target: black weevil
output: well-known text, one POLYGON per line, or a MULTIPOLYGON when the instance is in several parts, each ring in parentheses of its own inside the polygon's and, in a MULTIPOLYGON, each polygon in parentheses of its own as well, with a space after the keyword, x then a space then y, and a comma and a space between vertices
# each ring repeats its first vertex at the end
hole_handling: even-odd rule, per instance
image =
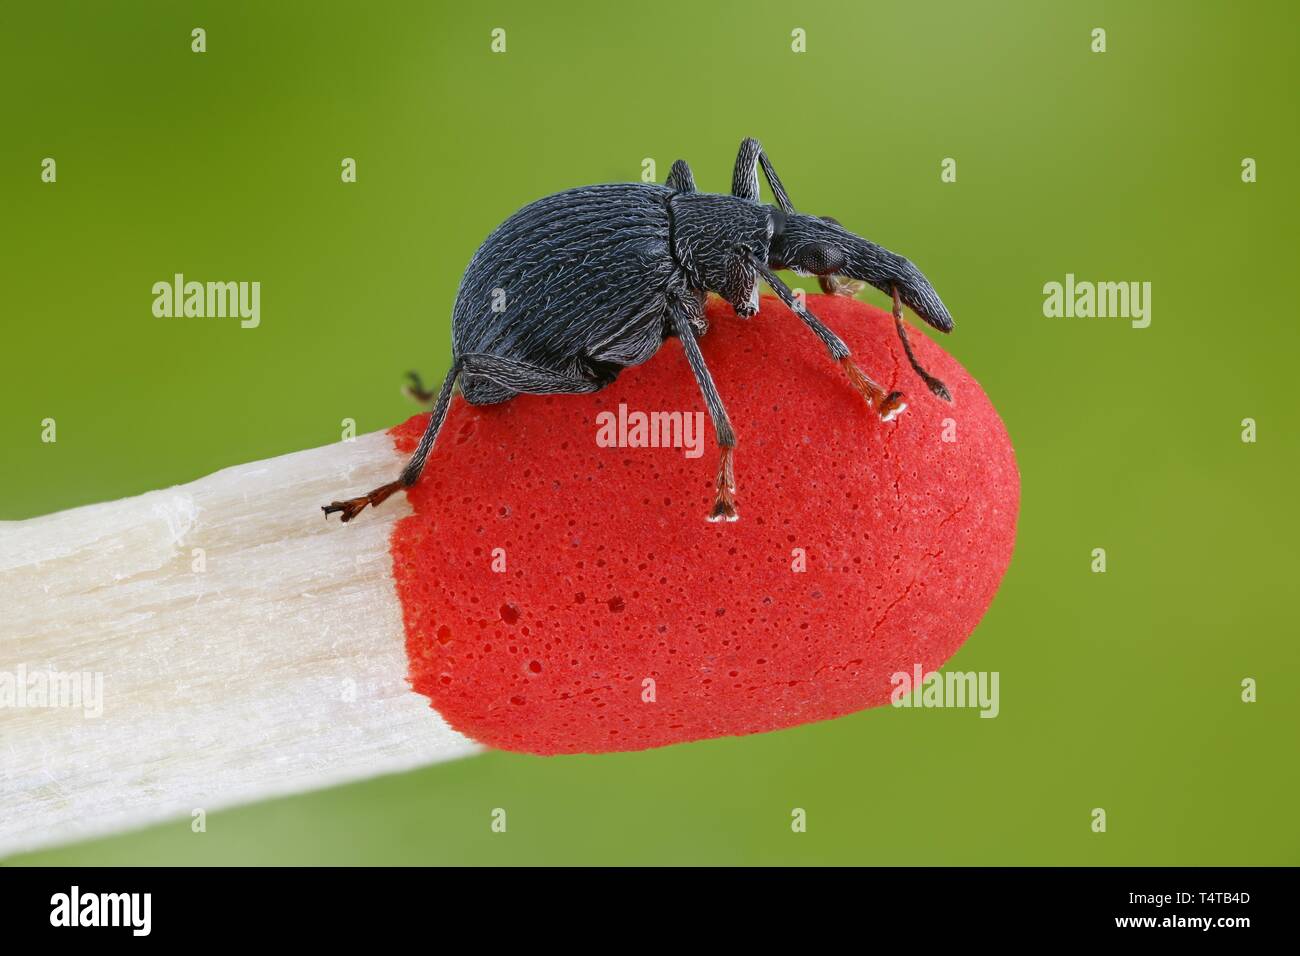
POLYGON ((920 367, 907 340, 902 305, 945 334, 954 322, 934 289, 912 262, 845 230, 836 220, 797 213, 759 142, 750 137, 740 145, 730 196, 697 192, 689 165, 675 161, 664 185, 632 183, 580 187, 543 198, 519 210, 496 229, 475 253, 461 282, 452 316, 453 362, 436 397, 414 382, 417 398, 434 401, 432 415, 417 448, 397 479, 364 495, 322 507, 326 515, 340 511, 344 522, 417 480, 444 421, 457 380, 468 403, 482 405, 504 402, 519 394, 581 394, 609 386, 623 368, 646 362, 669 336, 679 337, 712 419, 721 455, 711 520, 735 520, 733 453, 737 439, 696 340, 708 330, 703 311, 707 292, 718 293, 744 318, 758 312, 760 278, 809 326, 884 422, 906 409, 900 392, 887 393, 855 365, 846 344, 809 311, 774 272, 780 268, 818 277, 824 292, 854 294, 864 281, 892 296, 895 324, 911 365, 936 395, 951 402, 947 387, 920 367), (761 166, 778 207, 760 205, 758 171, 761 166))

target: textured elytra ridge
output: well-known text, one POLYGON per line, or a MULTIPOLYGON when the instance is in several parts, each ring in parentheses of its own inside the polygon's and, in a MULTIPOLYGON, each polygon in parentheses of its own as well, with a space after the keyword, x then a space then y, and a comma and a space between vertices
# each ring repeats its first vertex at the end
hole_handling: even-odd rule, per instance
MULTIPOLYGON (((799 319, 774 299, 764 298, 759 316, 744 322, 723 302, 711 302, 702 349, 739 436, 736 456, 738 523, 708 523, 718 452, 707 417, 704 455, 690 459, 681 448, 601 447, 596 440, 600 412, 703 410, 698 389, 676 340, 601 392, 583 396, 519 397, 506 404, 475 408, 457 397, 422 479, 408 494, 415 513, 397 524, 392 539, 394 574, 403 609, 412 684, 456 730, 494 747, 543 754, 632 750, 709 737, 765 731, 834 717, 888 702, 894 672, 937 669, 958 649, 988 608, 1012 553, 1019 499, 1019 476, 1005 427, 978 384, 924 333, 912 332, 917 357, 953 391, 953 406, 933 397, 909 368, 889 314, 851 299, 809 296, 809 306, 849 344, 862 368, 889 389, 905 390, 910 408, 894 422, 881 423, 799 319)), ((400 451, 412 450, 427 419, 422 414, 392 430, 400 451)))

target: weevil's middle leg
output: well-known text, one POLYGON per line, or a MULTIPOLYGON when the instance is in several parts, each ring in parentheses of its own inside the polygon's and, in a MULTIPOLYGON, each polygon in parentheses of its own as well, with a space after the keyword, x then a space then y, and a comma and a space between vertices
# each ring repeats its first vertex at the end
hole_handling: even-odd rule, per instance
POLYGON ((699 304, 683 295, 670 300, 669 306, 674 330, 683 347, 686 357, 699 386, 714 425, 716 438, 720 447, 720 461, 715 487, 715 501, 709 516, 709 521, 736 521, 738 517, 735 506, 736 483, 733 460, 736 437, 725 408, 704 360, 696 338, 694 316, 699 310, 699 304))

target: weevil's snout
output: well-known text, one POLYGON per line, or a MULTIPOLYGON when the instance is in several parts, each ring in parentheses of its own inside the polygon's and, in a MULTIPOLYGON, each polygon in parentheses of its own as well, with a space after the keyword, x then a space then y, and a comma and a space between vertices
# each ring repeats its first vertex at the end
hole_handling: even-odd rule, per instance
POLYGON ((899 296, 902 302, 929 325, 945 334, 951 332, 954 326, 953 319, 937 293, 921 273, 909 261, 908 265, 913 275, 908 281, 899 284, 899 296))
POLYGON ((944 333, 950 332, 954 325, 953 318, 931 284, 917 267, 907 259, 866 240, 850 234, 852 241, 844 275, 865 281, 891 297, 896 289, 900 300, 927 324, 944 333))
POLYGON ((832 218, 790 213, 774 217, 775 226, 769 248, 770 267, 776 269, 787 268, 804 275, 835 276, 865 281, 891 297, 896 287, 901 301, 932 327, 946 333, 953 328, 953 319, 932 285, 910 261, 848 231, 832 218))

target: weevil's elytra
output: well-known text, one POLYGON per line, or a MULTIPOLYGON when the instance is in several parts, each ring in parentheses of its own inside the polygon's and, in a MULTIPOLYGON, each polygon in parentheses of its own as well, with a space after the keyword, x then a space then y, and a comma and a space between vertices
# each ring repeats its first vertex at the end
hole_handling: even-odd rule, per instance
POLYGON ((433 412, 418 447, 398 478, 366 494, 322 507, 326 515, 338 511, 345 522, 417 480, 446 416, 456 382, 471 405, 495 404, 522 394, 578 394, 594 392, 612 383, 623 368, 646 362, 670 335, 679 338, 713 422, 721 453, 710 520, 736 521, 734 458, 736 436, 696 340, 707 331, 703 307, 708 291, 722 296, 742 318, 757 313, 762 279, 823 343, 854 386, 885 422, 906 410, 901 392, 888 393, 857 366, 844 342, 803 306, 775 273, 782 268, 818 277, 824 292, 853 295, 864 281, 892 296, 895 324, 911 366, 935 395, 951 402, 946 385, 919 366, 906 336, 903 304, 939 331, 950 332, 954 322, 932 286, 911 262, 844 229, 835 219, 797 213, 760 143, 750 137, 740 145, 730 195, 699 193, 687 163, 675 162, 664 185, 631 183, 574 188, 533 202, 503 222, 476 251, 462 280, 452 315, 453 363, 436 395, 424 391, 416 379, 414 395, 433 401, 433 412), (759 167, 778 203, 775 208, 759 203, 759 167))

